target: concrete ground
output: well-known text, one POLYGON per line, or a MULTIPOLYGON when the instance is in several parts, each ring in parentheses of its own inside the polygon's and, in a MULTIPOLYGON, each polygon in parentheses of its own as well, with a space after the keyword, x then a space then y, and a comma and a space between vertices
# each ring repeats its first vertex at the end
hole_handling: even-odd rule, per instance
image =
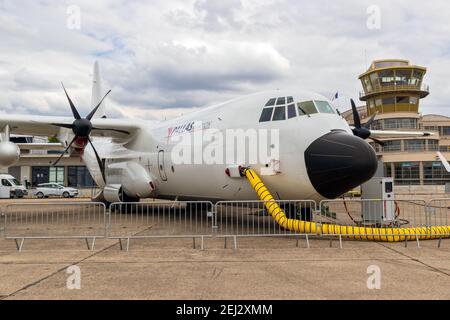
POLYGON ((94 251, 87 250, 84 240, 26 240, 22 252, 17 252, 13 240, 0 239, 0 299, 236 299, 450 299, 450 240, 443 240, 441 248, 437 248, 437 241, 421 241, 419 249, 413 241, 405 248, 404 243, 380 243, 345 241, 341 250, 338 242, 321 239, 311 240, 309 250, 304 240, 300 240, 297 248, 295 238, 258 238, 238 238, 238 249, 234 253, 231 240, 225 250, 223 239, 205 239, 205 250, 199 250, 200 242, 194 250, 192 239, 147 239, 131 240, 129 252, 121 251, 116 240, 98 239, 94 251), (79 266, 81 273, 81 289, 67 289, 68 274, 66 269, 72 265, 79 266), (367 284, 374 276, 367 273, 369 269, 380 269, 380 289, 369 289, 367 284))
POLYGON ((407 249, 401 244, 385 244, 354 242, 344 242, 344 249, 339 249, 335 241, 331 249, 327 240, 312 240, 310 249, 305 248, 305 243, 301 242, 299 247, 295 247, 295 240, 284 238, 256 238, 252 239, 239 239, 237 252, 223 248, 223 240, 206 240, 206 250, 192 249, 192 239, 138 240, 131 241, 130 251, 120 251, 118 244, 111 240, 98 240, 95 251, 85 249, 83 240, 28 240, 22 252, 16 252, 13 241, 0 240, 0 299, 214 299, 450 299, 450 239, 438 249, 435 241, 421 242, 420 250, 411 243, 407 249), (66 272, 70 265, 79 265, 81 273, 81 289, 69 290, 66 285, 69 276, 66 272), (381 273, 380 289, 367 289, 367 268, 372 265, 379 266, 381 273))

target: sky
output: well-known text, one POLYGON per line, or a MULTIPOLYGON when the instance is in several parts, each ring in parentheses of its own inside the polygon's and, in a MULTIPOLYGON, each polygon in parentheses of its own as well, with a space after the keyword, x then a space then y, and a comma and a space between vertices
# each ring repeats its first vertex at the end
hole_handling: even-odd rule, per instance
POLYGON ((82 114, 87 114, 90 110, 92 68, 94 61, 99 60, 104 90, 113 89, 107 100, 107 116, 147 119, 170 119, 203 107, 255 92, 280 88, 313 90, 331 98, 337 91, 341 97, 336 103, 340 110, 348 110, 350 98, 358 99, 361 86, 358 75, 364 72, 374 59, 402 58, 428 68, 424 80, 430 87, 430 95, 421 101, 421 110, 424 114, 435 113, 450 116, 450 24, 448 20, 450 2, 443 0, 420 1, 412 0, 384 1, 338 0, 334 1, 264 0, 131 0, 61 1, 39 0, 0 0, 0 112, 7 113, 70 116, 70 110, 61 85, 61 80, 82 114))

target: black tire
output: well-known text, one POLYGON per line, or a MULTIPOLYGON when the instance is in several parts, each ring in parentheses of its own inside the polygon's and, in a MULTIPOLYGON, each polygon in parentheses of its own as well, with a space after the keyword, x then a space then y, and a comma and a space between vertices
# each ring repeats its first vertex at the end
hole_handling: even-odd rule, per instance
POLYGON ((36 193, 37 198, 41 199, 44 198, 44 194, 41 192, 37 192, 39 193, 36 193))
POLYGON ((70 196, 70 194, 66 191, 64 192, 62 193, 64 194, 62 194, 64 198, 69 198, 70 196))

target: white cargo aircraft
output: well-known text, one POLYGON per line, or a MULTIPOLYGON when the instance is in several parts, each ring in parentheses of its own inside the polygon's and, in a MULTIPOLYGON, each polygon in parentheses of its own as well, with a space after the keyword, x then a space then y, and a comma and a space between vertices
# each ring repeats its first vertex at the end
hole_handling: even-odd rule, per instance
MULTIPOLYGON (((106 116, 104 99, 109 92, 101 99, 101 85, 97 62, 94 66, 92 97, 94 109, 85 117, 81 116, 64 88, 74 118, 47 116, 13 115, 0 115, 0 125, 3 139, 0 145, 0 165, 9 166, 15 163, 20 155, 20 148, 9 140, 9 133, 58 137, 65 152, 81 151, 82 157, 93 178, 102 191, 95 200, 109 202, 121 201, 128 202, 150 197, 184 200, 241 200, 256 199, 255 192, 244 178, 240 177, 239 167, 250 166, 263 174, 262 178, 270 191, 280 199, 311 199, 318 200, 337 197, 366 181, 374 175, 377 167, 377 159, 374 150, 364 139, 369 138, 381 144, 375 137, 394 136, 429 135, 423 132, 377 131, 368 129, 373 120, 373 115, 363 126, 352 100, 355 127, 350 127, 324 96, 313 93, 276 90, 251 95, 213 106, 167 121, 152 121, 129 119, 111 119, 106 116), (180 137, 192 136, 208 129, 225 136, 225 131, 234 129, 253 130, 277 130, 279 139, 267 142, 266 148, 277 150, 276 155, 259 158, 257 162, 177 163, 172 156, 174 148, 179 147, 180 137)), ((251 143, 245 143, 244 154, 252 147, 251 143)), ((40 148, 54 148, 55 144, 39 145, 40 148)), ((217 144, 224 154, 228 147, 217 144)))

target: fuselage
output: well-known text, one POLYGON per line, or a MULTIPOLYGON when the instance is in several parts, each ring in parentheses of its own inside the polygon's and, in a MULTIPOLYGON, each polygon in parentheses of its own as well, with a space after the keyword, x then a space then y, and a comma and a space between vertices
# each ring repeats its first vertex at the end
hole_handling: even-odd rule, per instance
MULTIPOLYGON (((326 98, 317 94, 305 92, 286 92, 277 90, 252 95, 207 108, 170 120, 147 125, 143 122, 141 130, 126 143, 118 144, 111 139, 95 138, 94 143, 105 163, 106 184, 123 185, 126 193, 135 198, 153 196, 183 200, 241 200, 256 199, 256 195, 245 179, 230 175, 229 172, 241 166, 250 166, 261 174, 265 184, 278 199, 308 199, 319 200, 330 197, 325 185, 328 176, 333 180, 333 170, 326 167, 335 162, 327 162, 334 154, 326 154, 327 142, 338 148, 341 144, 351 151, 341 155, 336 153, 339 162, 350 158, 365 157, 371 158, 366 162, 355 160, 361 172, 369 171, 362 179, 366 180, 374 173, 373 162, 374 152, 366 142, 354 136, 348 124, 331 106, 326 98), (317 154, 316 148, 325 149, 325 154, 317 154), (360 150, 366 148, 358 143, 364 143, 369 149, 360 154, 360 150), (345 138, 343 142, 334 138, 345 138), (130 177, 124 177, 125 170, 130 177), (331 139, 325 138, 330 134, 331 139)), ((100 186, 105 185, 91 148, 87 147, 83 157, 93 177, 100 186)), ((353 187, 346 172, 338 182, 347 181, 348 188, 353 187)), ((345 164, 335 168, 348 170, 345 164)), ((347 185, 343 184, 340 189, 345 190, 347 185)))

